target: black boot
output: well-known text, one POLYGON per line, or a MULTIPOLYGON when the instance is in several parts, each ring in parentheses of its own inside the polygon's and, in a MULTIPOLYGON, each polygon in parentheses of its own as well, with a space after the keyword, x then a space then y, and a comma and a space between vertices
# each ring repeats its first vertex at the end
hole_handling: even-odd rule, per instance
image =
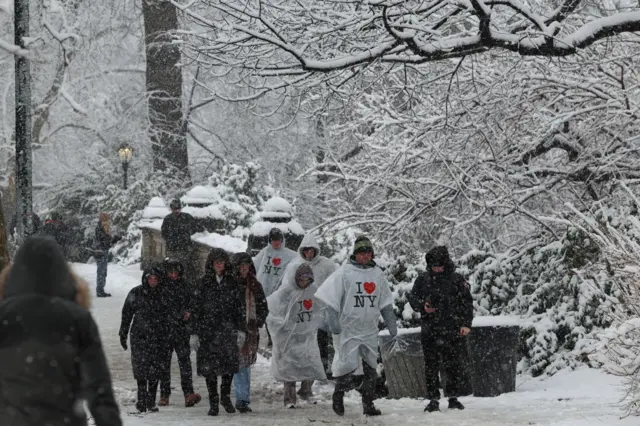
POLYGON ((373 402, 373 396, 370 391, 367 391, 362 393, 363 414, 369 416, 378 416, 382 414, 380 410, 376 408, 373 402))
POLYGON ((450 409, 454 409, 463 410, 465 407, 459 402, 457 398, 453 397, 455 398, 449 398, 449 402, 448 407, 450 409))
POLYGON ((233 381, 233 375, 229 374, 221 376, 220 402, 220 403, 227 413, 231 414, 237 412, 232 402, 230 397, 232 381, 233 381))
POLYGON ((223 396, 220 401, 220 405, 224 408, 226 412, 231 414, 236 412, 236 410, 231 400, 230 396, 223 396))
POLYGON ((425 412, 429 412, 440 411, 439 408, 439 401, 437 400, 431 400, 424 410, 425 412))
POLYGON ((212 378, 208 377, 206 379, 206 383, 209 394, 210 410, 209 408, 208 415, 211 416, 217 416, 219 413, 219 398, 217 386, 217 377, 212 378))
POLYGON ((332 402, 333 402, 332 406, 335 413, 340 416, 343 416, 345 412, 344 403, 344 392, 340 391, 334 391, 332 398, 332 402))
POLYGON ((147 402, 148 398, 147 387, 147 382, 142 380, 138 380, 137 396, 136 409, 141 413, 147 411, 147 402))
POLYGON ((148 382, 147 403, 147 410, 150 412, 158 412, 159 410, 156 404, 156 400, 158 384, 158 380, 148 382))

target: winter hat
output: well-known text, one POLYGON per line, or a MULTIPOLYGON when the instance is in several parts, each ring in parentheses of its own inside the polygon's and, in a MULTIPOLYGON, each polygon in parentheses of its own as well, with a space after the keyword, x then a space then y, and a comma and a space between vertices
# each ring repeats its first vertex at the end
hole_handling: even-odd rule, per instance
POLYGON ((182 204, 180 200, 179 199, 175 199, 171 201, 170 206, 171 209, 180 209, 182 208, 182 204))
POLYGON ((451 260, 447 249, 444 245, 435 247, 426 254, 425 259, 429 267, 440 266, 445 266, 451 262, 451 260))
POLYGON ((276 228, 272 228, 269 233, 269 242, 273 241, 274 240, 279 241, 283 241, 284 237, 283 233, 280 229, 276 228))
POLYGON ((369 252, 374 253, 373 245, 372 244, 368 237, 364 235, 359 235, 356 239, 354 244, 353 253, 354 254, 355 254, 359 252, 369 252))
POLYGON ((307 264, 301 264, 297 269, 295 275, 295 280, 297 285, 301 279, 309 279, 310 283, 309 284, 313 283, 314 277, 313 271, 311 267, 307 264))

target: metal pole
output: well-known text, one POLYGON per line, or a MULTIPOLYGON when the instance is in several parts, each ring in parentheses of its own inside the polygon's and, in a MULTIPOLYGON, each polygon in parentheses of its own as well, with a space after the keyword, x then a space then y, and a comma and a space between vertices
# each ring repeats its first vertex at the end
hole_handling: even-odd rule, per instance
POLYGON ((127 161, 122 163, 124 175, 124 187, 125 191, 127 189, 128 173, 128 165, 127 161))
MULTIPOLYGON (((31 234, 33 225, 31 220, 32 212, 32 161, 31 138, 32 119, 31 112, 31 81, 29 60, 25 57, 14 55, 15 65, 15 112, 16 116, 15 135, 16 171, 15 175, 17 199, 16 213, 17 217, 17 232, 20 237, 31 234)), ((25 38, 29 36, 29 0, 14 0, 14 43, 22 48, 26 48, 25 38)))

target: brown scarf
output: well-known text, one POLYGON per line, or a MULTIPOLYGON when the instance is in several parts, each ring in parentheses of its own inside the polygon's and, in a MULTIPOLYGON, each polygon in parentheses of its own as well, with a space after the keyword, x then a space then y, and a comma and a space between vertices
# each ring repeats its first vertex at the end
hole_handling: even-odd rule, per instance
POLYGON ((242 368, 247 367, 255 363, 257 359, 257 354, 259 342, 259 331, 257 325, 256 296, 253 290, 254 286, 252 282, 253 278, 248 276, 246 286, 245 297, 247 328, 247 337, 244 345, 240 351, 240 367, 242 368))

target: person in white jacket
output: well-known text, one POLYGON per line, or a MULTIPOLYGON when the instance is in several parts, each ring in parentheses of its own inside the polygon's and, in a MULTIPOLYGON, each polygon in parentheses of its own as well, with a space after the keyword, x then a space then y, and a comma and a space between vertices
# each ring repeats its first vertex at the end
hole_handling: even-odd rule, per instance
POLYGON ((266 322, 271 330, 273 341, 273 352, 271 360, 271 373, 276 380, 284 382, 284 405, 290 408, 296 408, 296 382, 301 381, 301 392, 306 395, 311 394, 311 388, 314 380, 324 380, 326 377, 320 357, 320 353, 317 343, 317 330, 324 321, 324 309, 315 298, 317 287, 311 267, 305 263, 298 267, 293 275, 289 275, 278 290, 267 298, 269 313, 266 322))
MULTIPOLYGON (((285 271, 282 282, 287 282, 295 272, 300 265, 307 264, 311 267, 314 275, 314 284, 319 288, 332 273, 339 267, 335 262, 326 257, 321 255, 321 250, 316 238, 310 231, 304 237, 299 247, 297 256, 290 262, 285 271)), ((321 329, 318 332, 318 344, 323 365, 328 376, 330 375, 329 370, 329 346, 330 334, 321 329)), ((311 398, 312 394, 305 394, 299 391, 298 395, 304 399, 311 398)))
POLYGON ((333 363, 333 375, 336 383, 333 398, 333 409, 336 414, 344 416, 344 393, 353 389, 352 375, 357 370, 361 359, 364 377, 361 390, 362 394, 363 414, 373 416, 380 415, 373 402, 377 376, 378 342, 378 320, 381 314, 391 334, 394 338, 397 334, 396 318, 393 309, 393 297, 383 270, 373 261, 374 251, 370 240, 364 236, 359 236, 356 240, 350 261, 342 266, 326 280, 316 293, 316 298, 327 305, 326 324, 331 332, 340 334, 333 363))
MULTIPOLYGON (((283 232, 277 228, 272 228, 269 233, 268 245, 260 251, 253 259, 254 266, 257 272, 256 278, 261 284, 266 297, 268 297, 279 287, 288 263, 295 258, 296 252, 283 246, 285 242, 283 232)), ((272 340, 269 328, 267 325, 268 346, 272 346, 272 340)))

